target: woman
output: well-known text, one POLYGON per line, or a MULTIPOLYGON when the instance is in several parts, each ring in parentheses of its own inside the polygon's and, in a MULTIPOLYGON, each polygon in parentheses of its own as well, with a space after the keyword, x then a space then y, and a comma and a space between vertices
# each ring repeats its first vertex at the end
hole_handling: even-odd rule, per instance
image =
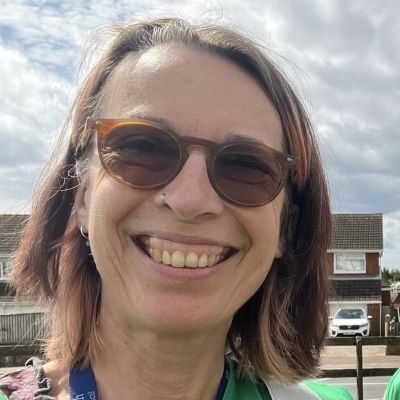
MULTIPOLYGON (((45 299, 50 305, 50 335, 46 350, 48 361, 43 370, 36 359, 25 374, 38 374, 49 379, 36 384, 37 399, 95 399, 284 399, 351 398, 344 390, 296 383, 315 374, 327 324, 326 306, 327 280, 324 265, 330 227, 330 210, 325 180, 312 130, 304 108, 281 73, 253 42, 228 29, 214 26, 196 26, 179 19, 159 19, 123 26, 117 30, 116 38, 84 82, 71 111, 69 145, 61 158, 57 148, 48 174, 37 194, 35 205, 15 259, 14 274, 17 291, 45 299)), ((27 390, 17 373, 20 390, 27 390)))

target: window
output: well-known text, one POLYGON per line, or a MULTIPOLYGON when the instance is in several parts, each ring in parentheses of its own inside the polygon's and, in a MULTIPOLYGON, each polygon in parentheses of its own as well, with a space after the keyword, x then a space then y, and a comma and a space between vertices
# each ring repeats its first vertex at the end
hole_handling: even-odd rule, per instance
POLYGON ((350 252, 348 253, 335 253, 334 264, 334 272, 337 273, 356 273, 354 274, 361 273, 366 273, 366 262, 365 253, 350 252))
POLYGON ((360 309, 340 309, 337 313, 335 317, 335 319, 367 319, 367 316, 364 310, 360 309))
POLYGON ((0 258, 0 280, 2 280, 6 279, 7 274, 8 274, 11 267, 11 259, 9 258, 0 258))

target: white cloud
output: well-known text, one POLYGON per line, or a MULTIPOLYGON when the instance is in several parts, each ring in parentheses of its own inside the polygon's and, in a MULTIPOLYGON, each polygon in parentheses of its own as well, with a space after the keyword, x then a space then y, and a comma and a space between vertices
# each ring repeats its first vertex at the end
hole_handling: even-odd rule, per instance
MULTIPOLYGON (((60 123, 64 117, 70 101, 71 101, 72 87, 71 83, 58 75, 37 64, 30 63, 27 57, 18 49, 7 47, 0 45, 0 58, 5 61, 0 64, 0 70, 2 93, 0 100, 0 119, 2 126, 0 141, 4 144, 11 141, 17 143, 21 141, 42 141, 49 140, 52 132, 60 123)), ((15 162, 23 161, 20 157, 15 162)))
POLYGON ((3 153, 0 163, 0 181, 1 193, 7 193, 7 198, 0 197, 0 211, 7 211, 29 199, 34 180, 65 117, 78 79, 77 72, 83 48, 90 32, 104 25, 146 16, 177 15, 196 21, 224 22, 271 48, 270 53, 298 88, 312 114, 317 130, 332 192, 334 209, 341 212, 385 212, 385 241, 387 249, 383 261, 400 266, 400 237, 398 225, 400 220, 400 156, 400 118, 398 113, 400 78, 400 3, 396 0, 386 0, 385 5, 371 0, 307 0, 271 1, 253 0, 249 2, 234 0, 151 1, 125 0, 54 1, 0 0, 0 90, 2 94, 0 98, 0 147, 3 153))
POLYGON ((384 246, 386 250, 383 255, 381 262, 382 266, 390 267, 394 267, 400 270, 399 253, 398 253, 400 238, 400 211, 396 211, 392 213, 385 214, 384 219, 384 246))

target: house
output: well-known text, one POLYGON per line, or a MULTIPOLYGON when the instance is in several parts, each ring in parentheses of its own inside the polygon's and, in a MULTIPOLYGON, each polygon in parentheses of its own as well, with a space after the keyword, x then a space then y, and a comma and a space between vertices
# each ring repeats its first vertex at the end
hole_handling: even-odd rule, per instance
POLYGON ((382 334, 381 320, 382 306, 380 259, 383 251, 383 214, 333 214, 333 229, 330 247, 328 251, 328 268, 331 284, 331 290, 329 299, 330 315, 334 315, 339 308, 362 308, 371 318, 371 335, 378 335, 382 334))
POLYGON ((6 214, 2 214, 0 217, 0 296, 5 296, 6 294, 7 273, 11 266, 11 258, 13 253, 18 245, 20 237, 20 234, 24 226, 28 216, 26 215, 6 214))
POLYGON ((0 315, 11 314, 16 314, 36 312, 39 312, 43 309, 34 302, 26 301, 16 303, 8 284, 8 279, 7 275, 11 267, 12 261, 12 256, 18 245, 21 233, 24 227, 28 217, 28 215, 22 214, 0 214, 0 315))
POLYGON ((390 307, 392 303, 392 299, 390 282, 386 279, 382 277, 381 284, 381 291, 382 303, 382 307, 390 307))
POLYGON ((391 315, 392 319, 394 316, 397 320, 398 323, 400 320, 400 282, 397 282, 389 286, 389 301, 387 305, 386 312, 387 314, 391 315))

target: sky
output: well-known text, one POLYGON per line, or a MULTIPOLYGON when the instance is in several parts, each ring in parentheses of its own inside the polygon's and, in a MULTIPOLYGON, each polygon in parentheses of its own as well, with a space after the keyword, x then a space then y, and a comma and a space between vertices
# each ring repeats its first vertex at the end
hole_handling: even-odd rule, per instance
POLYGON ((84 76, 85 65, 81 65, 82 56, 98 28, 115 23, 122 23, 145 17, 178 16, 197 22, 222 23, 240 31, 265 46, 267 52, 285 72, 305 103, 315 127, 330 188, 333 211, 343 213, 384 213, 384 249, 381 266, 400 269, 400 9, 400 0, 240 0, 147 1, 125 0, 120 1, 102 0, 54 0, 48 1, 0 0, 0 213, 25 213, 30 211, 30 199, 37 179, 62 127, 78 86, 84 76))

